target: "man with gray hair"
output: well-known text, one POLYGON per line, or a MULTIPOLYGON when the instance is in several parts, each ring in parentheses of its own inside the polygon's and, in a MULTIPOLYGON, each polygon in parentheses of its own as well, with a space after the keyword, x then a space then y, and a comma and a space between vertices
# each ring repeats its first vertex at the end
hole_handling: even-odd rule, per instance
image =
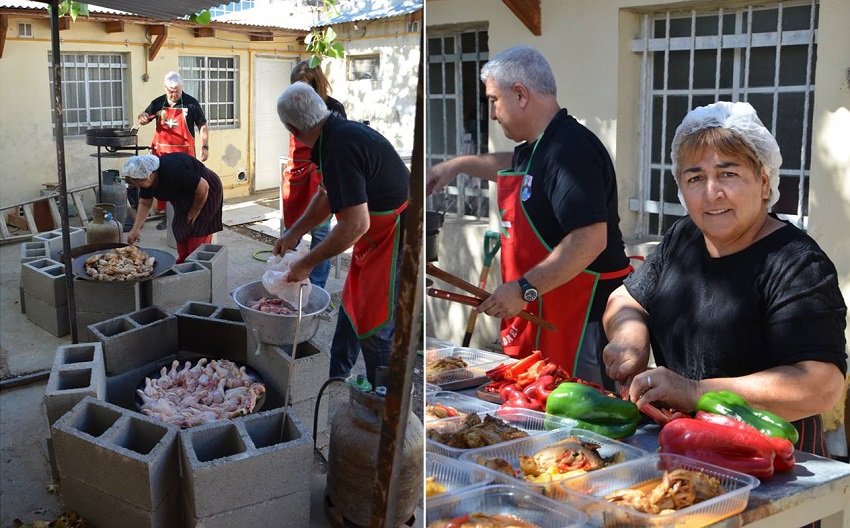
POLYGON ((607 342, 600 322, 608 296, 631 270, 619 227, 616 178, 613 163, 601 140, 558 105, 555 78, 549 64, 540 52, 528 46, 515 46, 495 55, 480 71, 490 105, 490 118, 500 124, 507 138, 520 143, 514 151, 460 156, 435 165, 428 170, 426 193, 439 192, 460 173, 497 182, 501 232, 501 269, 503 282, 476 310, 502 319, 501 338, 503 351, 510 356, 524 357, 536 350, 574 376, 614 388, 601 363, 601 352, 607 342), (515 316, 524 308, 558 327, 554 333, 515 316))
POLYGON ((337 223, 324 240, 291 266, 287 280, 295 282, 308 278, 313 267, 353 246, 352 259, 343 290, 342 305, 331 349, 330 377, 347 377, 362 349, 368 379, 375 385, 377 367, 388 365, 391 351, 404 225, 404 212, 408 203, 409 171, 389 141, 365 124, 344 119, 330 113, 325 102, 310 85, 297 81, 283 92, 276 103, 281 123, 301 142, 311 147, 311 161, 317 166, 322 178, 322 185, 300 217, 276 242, 273 254, 280 254, 297 246, 302 237, 331 214, 336 215, 337 223))
MULTIPOLYGON (((199 158, 203 163, 208 159, 209 143, 207 121, 198 100, 183 91, 183 80, 177 72, 172 71, 166 74, 164 80, 165 94, 154 99, 150 104, 138 117, 138 123, 143 126, 155 120, 156 128, 151 146, 151 153, 156 156, 176 152, 182 152, 196 158, 195 128, 199 128, 201 143, 201 153, 199 158)), ((165 211, 165 202, 158 201, 156 210, 160 212, 165 211)), ((165 230, 166 224, 164 219, 156 228, 165 230)))

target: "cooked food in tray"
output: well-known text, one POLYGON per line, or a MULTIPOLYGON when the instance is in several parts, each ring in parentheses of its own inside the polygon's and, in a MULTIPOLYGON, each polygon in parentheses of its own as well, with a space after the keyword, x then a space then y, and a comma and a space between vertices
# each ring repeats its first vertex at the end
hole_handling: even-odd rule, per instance
POLYGON ((246 367, 240 367, 230 360, 209 360, 201 357, 194 366, 187 360, 183 369, 179 369, 180 362, 175 359, 170 369, 163 366, 157 379, 145 378, 145 389, 137 389, 137 395, 141 400, 140 411, 147 415, 165 422, 184 427, 191 427, 218 420, 233 418, 251 413, 257 405, 257 401, 265 392, 265 386, 246 373, 246 367))
MULTIPOLYGON (((439 374, 445 371, 463 369, 469 365, 461 356, 451 355, 438 358, 426 364, 426 380, 433 383, 440 380, 439 374)), ((472 377, 471 373, 466 377, 472 377)))
POLYGON ((438 403, 434 405, 426 405, 424 413, 426 421, 460 416, 463 414, 453 407, 438 403))
POLYGON ((569 437, 539 451, 533 455, 519 455, 519 469, 514 468, 508 461, 500 458, 488 459, 480 455, 476 460, 479 464, 519 479, 538 484, 544 484, 575 476, 620 462, 625 459, 624 453, 619 451, 611 456, 603 458, 598 451, 601 446, 595 443, 582 441, 574 437, 569 437))
POLYGON ((85 270, 86 274, 96 280, 109 281, 124 281, 141 279, 150 276, 153 272, 156 259, 134 245, 130 245, 94 255, 85 260, 85 270))
POLYGON ((677 469, 672 471, 665 471, 662 477, 645 482, 627 489, 619 490, 605 496, 606 500, 614 504, 628 506, 640 512, 654 514, 669 514, 681 509, 721 495, 724 491, 718 479, 703 472, 683 469, 677 469))
POLYGON ((527 437, 528 433, 510 425, 506 422, 490 415, 485 415, 483 421, 478 414, 471 413, 465 418, 461 427, 454 431, 441 432, 437 426, 427 431, 428 438, 453 448, 464 449, 471 449, 488 446, 517 438, 527 437))
POLYGON ((426 491, 426 497, 430 497, 441 494, 446 492, 447 490, 446 486, 438 482, 436 476, 430 476, 425 479, 426 485, 425 489, 426 491))
POLYGON ((513 515, 507 514, 488 515, 479 512, 461 516, 451 519, 442 519, 428 524, 426 528, 539 528, 539 526, 534 524, 523 521, 513 515))
POLYGON ((258 300, 248 302, 246 307, 256 310, 267 313, 282 315, 294 315, 298 313, 291 305, 282 299, 276 298, 263 297, 258 300))

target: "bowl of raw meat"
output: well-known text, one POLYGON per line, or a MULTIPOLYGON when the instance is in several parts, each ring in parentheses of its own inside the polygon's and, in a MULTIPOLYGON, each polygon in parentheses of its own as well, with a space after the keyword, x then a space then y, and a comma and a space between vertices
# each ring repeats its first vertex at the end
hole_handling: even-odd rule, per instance
POLYGON ((261 281, 255 281, 236 288, 232 293, 234 300, 239 307, 246 325, 260 342, 277 346, 292 345, 296 343, 295 331, 300 316, 301 322, 297 338, 298 343, 306 342, 316 334, 320 320, 318 316, 329 306, 331 298, 327 291, 317 286, 312 286, 308 301, 302 311, 289 305, 266 290, 261 281))

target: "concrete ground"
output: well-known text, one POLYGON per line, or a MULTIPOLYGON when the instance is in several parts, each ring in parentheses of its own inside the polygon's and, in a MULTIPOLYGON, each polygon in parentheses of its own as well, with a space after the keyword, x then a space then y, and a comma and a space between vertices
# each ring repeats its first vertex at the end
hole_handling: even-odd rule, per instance
MULTIPOLYGON (((51 521, 63 512, 61 485, 58 494, 51 478, 46 442, 49 432, 43 400, 47 377, 39 378, 38 374, 49 372, 58 346, 72 343, 70 335, 58 338, 30 322, 20 310, 20 244, 0 245, 0 379, 5 380, 0 398, 0 527, 18 526, 40 520, 51 521), (12 380, 23 382, 16 387, 12 380), (24 383, 32 378, 37 380, 24 383)), ((230 290, 261 278, 266 264, 253 256, 257 251, 270 249, 270 238, 255 234, 243 228, 224 228, 214 242, 228 247, 228 286, 230 290)), ((326 453, 316 451, 311 486, 311 527, 320 528, 330 526, 324 514, 323 500, 327 474, 326 453)), ((155 230, 156 220, 148 220, 139 246, 176 252, 167 246, 166 232, 155 230)), ((314 340, 329 349, 336 323, 336 316, 327 321, 321 321, 314 340)), ((412 400, 413 410, 421 416, 423 394, 421 355, 413 379, 416 388, 412 400)), ((344 388, 334 389, 338 384, 332 384, 325 393, 330 405, 330 416, 348 397, 344 388)), ((344 270, 337 279, 333 268, 326 288, 337 301, 345 278, 344 270)), ((361 355, 353 372, 366 374, 361 355)), ((416 526, 424 526, 420 508, 416 526)), ((237 307, 231 298, 224 304, 237 307)))

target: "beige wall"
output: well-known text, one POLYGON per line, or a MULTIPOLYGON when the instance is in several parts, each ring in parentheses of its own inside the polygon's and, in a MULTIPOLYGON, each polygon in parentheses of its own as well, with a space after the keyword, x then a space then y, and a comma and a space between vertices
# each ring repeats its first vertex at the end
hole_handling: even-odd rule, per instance
MULTIPOLYGON (((640 89, 640 56, 630 50, 631 41, 640 34, 641 11, 661 5, 692 6, 713 5, 705 2, 562 0, 542 0, 542 36, 536 37, 500 2, 485 0, 426 0, 426 30, 442 26, 482 23, 489 29, 489 53, 494 54, 512 45, 525 44, 540 48, 550 61, 557 81, 559 102, 601 138, 614 159, 618 175, 621 227, 626 238, 631 240, 636 234, 637 214, 628 210, 628 198, 638 196, 638 144, 640 89)), ((850 61, 847 54, 850 44, 850 3, 845 0, 821 0, 813 131, 814 142, 811 168, 809 233, 835 262, 846 303, 850 304, 850 181, 850 61)), ((471 244, 469 255, 457 254, 453 245, 469 236, 480 237, 481 226, 449 220, 441 233, 441 256, 445 251, 453 255, 443 265, 447 270, 474 281, 482 259, 480 244, 471 244)), ((427 304, 432 335, 457 341, 465 332, 456 306, 429 298, 427 304)), ((498 125, 490 122, 490 151, 511 149, 514 143, 506 140, 498 125)), ((499 273, 494 272, 488 290, 496 284, 499 273)), ((495 229, 497 223, 493 210, 489 229, 495 229)), ((494 324, 482 331, 496 332, 494 324)))

